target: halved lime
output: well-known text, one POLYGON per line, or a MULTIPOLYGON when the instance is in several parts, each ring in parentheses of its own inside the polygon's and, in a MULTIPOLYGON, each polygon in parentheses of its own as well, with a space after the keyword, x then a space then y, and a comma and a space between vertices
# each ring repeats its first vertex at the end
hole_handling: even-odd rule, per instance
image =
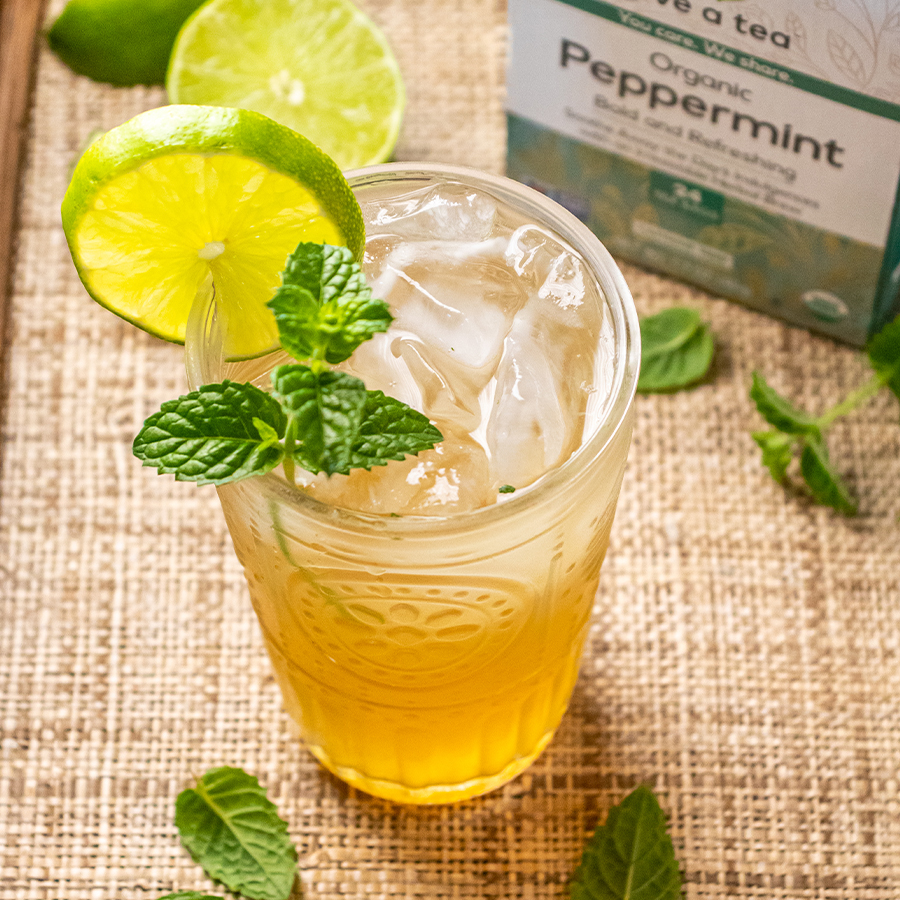
POLYGON ((195 296, 210 274, 229 322, 240 323, 228 336, 226 351, 231 358, 256 356, 277 345, 277 326, 266 304, 280 284, 280 275, 289 254, 301 240, 345 245, 360 256, 365 238, 361 210, 336 164, 305 138, 254 111, 172 105, 144 113, 98 138, 78 161, 62 205, 63 225, 75 265, 88 292, 102 305, 145 330, 170 341, 183 342, 188 315, 195 296))
POLYGON ((70 0, 47 33, 47 40, 52 50, 75 72, 99 81, 121 86, 140 84, 163 84, 172 48, 183 22, 202 4, 203 0, 80 0, 70 0))
POLYGON ((256 110, 306 135, 345 170, 384 161, 391 155, 399 132, 405 97, 399 67, 382 32, 348 0, 210 0, 185 24, 175 44, 166 81, 171 102, 238 107, 256 110))

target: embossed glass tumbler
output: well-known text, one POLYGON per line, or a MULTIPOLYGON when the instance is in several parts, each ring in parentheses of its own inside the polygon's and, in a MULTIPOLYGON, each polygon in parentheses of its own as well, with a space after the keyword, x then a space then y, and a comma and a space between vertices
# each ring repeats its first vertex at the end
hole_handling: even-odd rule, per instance
MULTIPOLYGON (((387 270, 406 257, 394 221, 415 212, 404 233, 422 241, 442 241, 455 228, 459 249, 450 253, 457 296, 496 298, 484 286, 487 271, 506 266, 521 283, 512 286, 516 304, 546 302, 551 308, 542 352, 559 380, 554 387, 527 377, 520 359, 494 394, 467 412, 488 418, 503 390, 517 399, 550 389, 550 418, 572 408, 572 391, 581 397, 574 445, 560 463, 513 493, 493 482, 488 504, 440 515, 363 513, 295 487, 275 473, 218 488, 220 499, 287 709, 311 752, 338 777, 371 794, 402 802, 435 803, 459 800, 489 791, 521 773, 547 745, 562 718, 575 683, 631 438, 633 397, 639 368, 639 330, 631 295, 610 254, 580 221, 545 196, 510 180, 447 166, 396 164, 365 169, 348 176, 367 219, 367 271, 388 253, 387 270), (587 324, 569 330, 587 351, 559 349, 573 307, 587 324), (567 262, 554 261, 564 248, 567 262)), ((191 386, 224 379, 260 381, 279 359, 226 363, 221 353, 223 323, 212 299, 194 311, 188 333, 187 362, 191 386)), ((473 432, 488 448, 491 464, 525 465, 513 415, 512 432, 476 422, 473 432)), ((438 406, 457 401, 449 385, 421 388, 438 406)), ((404 288, 429 292, 406 271, 398 276, 404 288)), ((493 351, 496 359, 509 352, 512 329, 493 351)), ((542 319, 534 317, 522 334, 540 333, 542 319)), ((444 354, 474 351, 448 342, 444 354)), ((427 277, 428 262, 416 257, 427 277)), ((540 447, 557 440, 548 433, 540 447)))

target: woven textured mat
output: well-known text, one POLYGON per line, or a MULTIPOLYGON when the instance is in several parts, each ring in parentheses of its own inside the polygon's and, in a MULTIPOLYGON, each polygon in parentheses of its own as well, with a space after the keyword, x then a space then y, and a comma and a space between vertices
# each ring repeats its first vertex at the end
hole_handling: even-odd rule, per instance
MULTIPOLYGON (((113 90, 76 77, 44 50, 40 53, 23 178, 6 365, 0 485, 0 900, 153 898, 176 888, 211 888, 176 840, 173 799, 190 778, 213 765, 239 765, 259 775, 288 822, 299 853, 303 890, 308 898, 563 898, 586 836, 630 787, 644 781, 660 792, 691 898, 798 898, 896 900, 900 895, 900 431, 896 401, 883 395, 835 429, 835 460, 861 498, 861 515, 846 520, 778 487, 762 468, 748 432, 760 425, 746 393, 753 368, 812 409, 833 403, 867 375, 860 354, 631 267, 624 268, 642 315, 677 302, 700 307, 720 338, 714 380, 692 392, 640 399, 635 439, 580 680, 569 712, 549 749, 526 774, 488 797, 451 807, 405 809, 354 792, 324 772, 292 737, 213 491, 161 479, 131 458, 130 443, 144 416, 184 388, 180 350, 140 333, 90 302, 72 270, 57 213, 73 162, 88 136, 165 100, 161 90, 113 90)), ((388 31, 406 76, 410 102, 397 158, 441 160, 502 171, 504 148, 502 98, 505 10, 499 0, 369 0, 363 4, 388 31)))

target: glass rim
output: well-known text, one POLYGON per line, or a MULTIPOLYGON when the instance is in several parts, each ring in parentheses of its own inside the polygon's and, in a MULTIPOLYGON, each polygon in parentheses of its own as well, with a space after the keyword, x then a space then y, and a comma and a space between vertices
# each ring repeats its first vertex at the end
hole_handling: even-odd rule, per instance
MULTIPOLYGON (((581 256, 598 284, 613 321, 615 366, 602 419, 594 431, 569 458, 524 488, 491 505, 441 516, 408 515, 396 516, 358 511, 328 504, 291 485, 274 472, 247 479, 266 494, 317 519, 327 518, 335 525, 369 531, 375 528, 392 534, 487 526, 517 515, 538 504, 602 456, 624 424, 635 395, 640 366, 640 336, 638 318, 632 295, 616 262, 597 236, 576 216, 548 196, 512 179, 461 166, 427 162, 391 162, 348 171, 343 174, 352 187, 394 181, 431 183, 436 179, 472 184, 527 215, 533 214, 536 223, 555 232, 581 256)), ((215 298, 211 294, 188 331, 200 344, 216 325, 215 298)), ((186 359, 190 377, 195 380, 202 364, 191 356, 196 352, 186 339, 186 359)))

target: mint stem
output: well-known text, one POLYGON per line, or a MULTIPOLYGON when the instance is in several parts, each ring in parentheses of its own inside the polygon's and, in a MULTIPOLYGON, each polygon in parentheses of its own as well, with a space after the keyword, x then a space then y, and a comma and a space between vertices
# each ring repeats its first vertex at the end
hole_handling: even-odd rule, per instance
POLYGON ((294 448, 296 443, 297 420, 294 416, 290 416, 288 422, 285 433, 284 444, 284 457, 282 465, 286 478, 290 484, 295 484, 295 467, 293 457, 294 448))
POLYGON ((835 406, 828 410, 815 421, 821 431, 825 430, 837 419, 847 414, 860 405, 875 396, 883 387, 887 379, 880 375, 876 376, 851 393, 835 406))

